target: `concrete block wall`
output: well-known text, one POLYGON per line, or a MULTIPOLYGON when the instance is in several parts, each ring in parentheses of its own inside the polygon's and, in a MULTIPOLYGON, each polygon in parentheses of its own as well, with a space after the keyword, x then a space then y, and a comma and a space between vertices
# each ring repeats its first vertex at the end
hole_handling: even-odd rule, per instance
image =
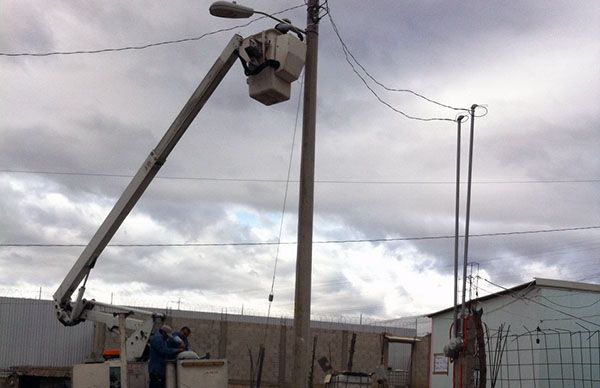
MULTIPOLYGON (((262 376, 262 387, 287 387, 291 381, 293 362, 294 332, 290 320, 271 319, 267 326, 264 319, 255 318, 252 322, 245 321, 239 317, 216 314, 208 315, 174 315, 167 318, 166 323, 178 330, 183 326, 187 326, 191 329, 190 348, 201 356, 208 352, 212 358, 227 358, 230 387, 247 386, 251 378, 251 368, 256 376, 260 344, 265 344, 265 354, 262 376)), ((309 342, 309 357, 312 357, 313 337, 317 335, 317 344, 315 352, 314 375, 315 386, 322 386, 325 375, 316 361, 322 357, 326 357, 336 372, 347 370, 352 332, 346 328, 327 328, 312 326, 309 342)), ((382 346, 382 333, 375 330, 357 331, 361 328, 350 327, 357 333, 353 361, 353 371, 373 372, 380 366, 382 346)), ((109 333, 106 337, 106 347, 118 347, 118 335, 109 333)))
POLYGON ((411 369, 411 388, 429 388, 429 371, 430 359, 431 335, 429 334, 420 338, 421 342, 416 342, 413 346, 411 361, 412 368, 411 369))

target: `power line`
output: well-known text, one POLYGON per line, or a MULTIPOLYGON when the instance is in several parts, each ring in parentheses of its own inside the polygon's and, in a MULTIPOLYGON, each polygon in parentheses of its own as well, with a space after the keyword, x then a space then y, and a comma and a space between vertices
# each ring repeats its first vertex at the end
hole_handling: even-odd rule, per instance
MULTIPOLYGON (((434 180, 423 180, 419 181, 411 180, 378 180, 350 179, 346 180, 336 179, 316 179, 314 183, 327 184, 363 184, 367 185, 371 184, 386 185, 455 185, 456 181, 434 180)), ((267 178, 233 178, 211 177, 176 176, 158 176, 154 179, 173 180, 181 180, 204 181, 249 183, 284 183, 289 181, 285 179, 267 178)), ((52 175, 102 177, 119 178, 132 178, 134 175, 123 174, 84 172, 68 172, 36 170, 0 169, 0 173, 23 174, 52 175)), ((584 183, 600 183, 600 179, 546 179, 542 180, 485 180, 471 182, 475 184, 491 185, 498 184, 561 184, 584 183)), ((290 184, 300 182, 297 180, 289 180, 290 184)))
MULTIPOLYGON (((598 250, 599 247, 594 246, 586 248, 576 248, 581 245, 571 243, 567 245, 562 245, 561 249, 540 251, 536 253, 525 252, 518 255, 482 258, 484 257, 477 257, 473 258, 483 266, 488 264, 492 264, 498 261, 514 260, 520 257, 525 257, 529 260, 536 258, 546 260, 552 257, 558 257, 557 260, 566 255, 563 254, 568 253, 581 252, 598 250)), ((596 263, 600 259, 595 257, 593 258, 589 258, 578 260, 569 260, 569 264, 576 264, 588 262, 592 262, 596 263)), ((452 267, 453 263, 435 267, 438 269, 444 269, 452 267)), ((510 268, 506 269, 506 273, 511 273, 514 271, 510 268)))
POLYGON ((542 295, 539 296, 543 299, 544 299, 550 303, 559 307, 571 309, 582 309, 591 307, 599 303, 600 303, 600 298, 596 300, 596 301, 586 305, 577 306, 569 305, 565 305, 557 303, 546 297, 542 295))
POLYGON ((342 38, 336 25, 329 11, 328 13, 329 18, 335 33, 343 47, 349 56, 372 81, 384 89, 388 91, 395 92, 402 92, 412 94, 431 103, 435 104, 439 106, 453 110, 460 111, 468 111, 468 108, 455 107, 448 105, 427 97, 410 89, 391 88, 379 81, 372 75, 366 69, 357 59, 353 54, 348 48, 347 45, 342 38))
POLYGON ((304 82, 304 72, 300 83, 301 87, 299 93, 295 119, 290 150, 290 156, 288 162, 287 178, 285 186, 284 195, 282 206, 281 216, 277 240, 278 244, 277 244, 271 285, 268 300, 268 307, 267 318, 264 337, 264 343, 266 343, 267 331, 266 327, 268 326, 274 295, 274 290, 281 244, 281 238, 283 231, 284 220, 288 196, 289 187, 294 151, 301 104, 302 93, 304 82))
POLYGON ((372 88, 364 77, 356 68, 354 63, 361 68, 370 79, 380 86, 389 91, 404 92, 410 93, 427 101, 449 109, 464 111, 468 111, 468 108, 457 108, 435 101, 409 89, 395 89, 387 87, 373 77, 356 58, 351 52, 342 37, 329 9, 327 11, 327 15, 330 21, 332 28, 340 43, 343 51, 346 62, 348 63, 355 74, 362 82, 367 89, 375 96, 378 101, 390 109, 406 118, 419 121, 448 121, 455 122, 455 119, 445 118, 439 117, 425 118, 411 115, 401 110, 396 108, 386 101, 372 88))
MULTIPOLYGON (((111 52, 116 52, 148 49, 149 48, 167 45, 176 44, 200 40, 208 36, 241 28, 246 27, 262 19, 268 18, 266 16, 260 16, 244 24, 238 25, 232 27, 215 30, 195 37, 191 37, 173 40, 169 40, 151 43, 143 45, 133 46, 129 46, 114 48, 108 48, 92 50, 59 51, 36 53, 27 52, 19 53, 0 53, 0 56, 9 57, 41 57, 56 56, 60 55, 64 56, 68 55, 91 54, 95 54, 111 52)), ((304 6, 304 4, 300 4, 274 13, 271 15, 275 15, 287 12, 304 6)))
MULTIPOLYGON (((107 246, 116 247, 211 247, 234 246, 253 246, 288 245, 293 245, 297 242, 279 242, 275 241, 271 242, 240 242, 218 243, 157 243, 135 244, 110 244, 107 246)), ((313 244, 335 244, 358 243, 379 243, 403 241, 416 241, 431 240, 454 239, 454 235, 445 235, 440 236, 428 236, 410 237, 388 238, 359 239, 331 240, 314 241, 313 244)), ((547 233, 575 231, 590 230, 600 229, 600 225, 595 226, 588 226, 565 228, 548 229, 490 233, 472 234, 468 237, 488 237, 518 235, 547 233)), ((0 243, 0 247, 84 247, 88 245, 84 244, 57 244, 35 243, 26 243, 22 244, 16 243, 0 243)))
POLYGON ((516 298, 529 301, 553 311, 563 314, 577 320, 600 327, 600 324, 585 319, 551 306, 549 306, 536 300, 523 295, 519 295, 515 292, 503 286, 494 283, 489 280, 482 277, 478 277, 481 279, 492 285, 502 289, 509 292, 510 295, 514 298, 516 298))

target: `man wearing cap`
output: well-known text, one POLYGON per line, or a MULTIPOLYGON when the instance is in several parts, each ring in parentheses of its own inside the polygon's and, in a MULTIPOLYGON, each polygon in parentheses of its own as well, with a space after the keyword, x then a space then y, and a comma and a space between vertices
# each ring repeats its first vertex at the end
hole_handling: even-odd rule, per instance
POLYGON ((169 347, 167 342, 172 332, 172 328, 167 325, 163 325, 158 331, 151 336, 149 341, 150 349, 148 368, 150 380, 149 388, 165 388, 165 379, 166 369, 165 360, 174 359, 178 353, 182 351, 181 347, 178 349, 169 347))

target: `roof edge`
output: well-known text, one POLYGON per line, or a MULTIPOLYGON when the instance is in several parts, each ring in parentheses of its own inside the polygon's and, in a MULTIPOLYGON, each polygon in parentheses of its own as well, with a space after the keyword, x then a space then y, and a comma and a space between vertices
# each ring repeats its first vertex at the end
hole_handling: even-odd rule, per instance
MULTIPOLYGON (((596 284, 577 282, 552 279, 542 278, 534 278, 533 281, 525 283, 491 294, 478 298, 477 301, 483 301, 524 289, 532 285, 545 288, 554 288, 592 292, 600 293, 600 284, 596 284)), ((425 315, 429 318, 451 311, 452 311, 454 307, 451 307, 425 315)))

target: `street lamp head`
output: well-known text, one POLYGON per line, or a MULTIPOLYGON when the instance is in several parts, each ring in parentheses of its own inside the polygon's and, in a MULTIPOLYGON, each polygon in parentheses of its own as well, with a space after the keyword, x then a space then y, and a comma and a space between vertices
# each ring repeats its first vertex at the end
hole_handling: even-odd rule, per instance
POLYGON ((211 15, 218 17, 227 18, 249 18, 256 12, 251 8, 240 5, 238 5, 235 1, 231 2, 225 1, 216 1, 209 7, 209 11, 211 15))
POLYGON ((291 31, 297 34, 300 40, 303 40, 302 34, 306 34, 306 31, 292 25, 289 19, 280 19, 270 14, 237 4, 235 1, 230 2, 226 1, 215 1, 209 8, 210 14, 217 17, 228 18, 248 18, 255 14, 263 15, 278 22, 280 24, 275 28, 284 34, 291 31))

